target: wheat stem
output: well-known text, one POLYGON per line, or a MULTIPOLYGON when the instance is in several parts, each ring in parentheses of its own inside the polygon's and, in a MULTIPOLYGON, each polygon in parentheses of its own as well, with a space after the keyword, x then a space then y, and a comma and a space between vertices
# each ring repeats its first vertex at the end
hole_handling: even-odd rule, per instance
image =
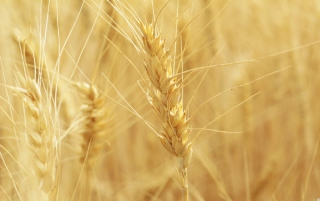
POLYGON ((183 199, 183 201, 188 201, 189 196, 188 179, 187 168, 183 165, 184 159, 182 158, 178 158, 178 162, 179 166, 178 168, 180 176, 181 182, 181 187, 183 199))

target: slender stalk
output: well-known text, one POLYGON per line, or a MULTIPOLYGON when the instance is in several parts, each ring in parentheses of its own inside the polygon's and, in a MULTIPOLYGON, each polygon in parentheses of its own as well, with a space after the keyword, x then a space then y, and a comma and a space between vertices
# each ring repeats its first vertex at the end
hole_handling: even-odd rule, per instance
POLYGON ((181 186, 183 201, 188 201, 189 195, 188 180, 187 167, 184 167, 183 162, 183 158, 178 158, 179 167, 178 171, 179 170, 181 186))

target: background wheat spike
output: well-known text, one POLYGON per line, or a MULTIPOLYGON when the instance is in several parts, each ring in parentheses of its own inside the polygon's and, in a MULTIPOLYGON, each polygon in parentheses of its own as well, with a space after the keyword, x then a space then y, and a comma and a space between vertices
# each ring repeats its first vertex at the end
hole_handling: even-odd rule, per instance
POLYGON ((110 127, 109 122, 109 112, 107 106, 105 102, 105 96, 94 86, 90 84, 83 82, 75 82, 74 84, 79 92, 81 96, 83 103, 81 107, 81 113, 82 119, 78 125, 81 125, 80 132, 81 137, 82 135, 83 141, 81 146, 82 152, 80 159, 81 163, 84 163, 86 160, 86 169, 89 170, 93 168, 95 164, 100 152, 108 143, 107 139, 107 135, 110 127))

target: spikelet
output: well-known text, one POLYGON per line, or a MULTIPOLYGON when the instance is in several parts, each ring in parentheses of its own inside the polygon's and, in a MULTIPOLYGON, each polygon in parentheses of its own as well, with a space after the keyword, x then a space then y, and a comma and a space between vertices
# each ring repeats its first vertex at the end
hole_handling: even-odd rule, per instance
POLYGON ((164 147, 172 154, 179 158, 179 170, 181 177, 181 183, 184 196, 184 200, 188 200, 187 168, 190 162, 192 153, 192 144, 189 137, 191 131, 189 126, 190 120, 187 116, 186 112, 183 107, 183 102, 181 94, 182 85, 177 82, 176 72, 172 66, 172 56, 170 52, 164 48, 165 41, 161 39, 160 33, 157 35, 154 24, 150 24, 146 25, 141 22, 140 27, 142 34, 144 65, 151 83, 147 96, 149 102, 158 118, 160 119, 163 130, 160 133, 160 139, 164 147))
POLYGON ((82 98, 83 103, 81 107, 81 111, 82 119, 80 133, 83 139, 83 142, 81 146, 82 150, 82 154, 80 160, 81 164, 87 161, 86 165, 87 171, 94 167, 98 156, 101 151, 108 143, 107 139, 107 135, 109 127, 109 113, 106 107, 105 103, 105 99, 102 93, 101 93, 93 86, 83 82, 75 82, 74 84, 79 92, 82 98))

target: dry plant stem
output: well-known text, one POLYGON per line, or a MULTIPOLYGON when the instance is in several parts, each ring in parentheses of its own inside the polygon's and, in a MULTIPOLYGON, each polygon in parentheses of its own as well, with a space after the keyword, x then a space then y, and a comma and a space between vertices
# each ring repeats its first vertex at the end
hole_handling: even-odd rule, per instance
POLYGON ((18 76, 21 87, 17 87, 15 88, 17 92, 22 99, 26 107, 26 121, 27 144, 31 160, 27 161, 29 162, 33 161, 32 165, 28 165, 33 178, 36 182, 37 188, 41 191, 40 193, 44 200, 51 200, 55 199, 56 171, 56 157, 55 138, 53 130, 49 122, 48 116, 46 116, 47 106, 44 102, 40 87, 36 81, 30 78, 25 78, 20 74, 18 72, 18 76))
POLYGON ((93 168, 96 162, 97 157, 100 152, 107 144, 107 134, 109 127, 109 113, 106 107, 104 100, 104 96, 93 86, 86 83, 75 82, 75 85, 81 95, 83 102, 81 109, 81 114, 83 118, 81 125, 80 133, 83 139, 82 150, 82 155, 80 159, 81 163, 84 163, 86 160, 86 170, 89 170, 93 168))
POLYGON ((189 125, 190 120, 187 116, 183 106, 183 102, 181 94, 182 85, 177 82, 176 72, 172 66, 173 61, 171 53, 164 48, 164 40, 162 40, 160 34, 156 34, 155 25, 151 24, 146 25, 141 22, 140 27, 142 34, 144 64, 150 81, 149 89, 147 96, 149 102, 160 121, 163 129, 159 135, 161 141, 164 147, 172 154, 177 157, 179 161, 179 165, 178 169, 181 177, 181 184, 184 200, 188 201, 188 192, 187 169, 188 165, 189 165, 192 153, 191 142, 189 139, 190 130, 189 125))
POLYGON ((181 187, 183 199, 183 201, 188 201, 189 193, 188 182, 187 167, 184 167, 183 162, 184 164, 184 159, 182 158, 178 158, 179 170, 180 177, 181 181, 181 187))

